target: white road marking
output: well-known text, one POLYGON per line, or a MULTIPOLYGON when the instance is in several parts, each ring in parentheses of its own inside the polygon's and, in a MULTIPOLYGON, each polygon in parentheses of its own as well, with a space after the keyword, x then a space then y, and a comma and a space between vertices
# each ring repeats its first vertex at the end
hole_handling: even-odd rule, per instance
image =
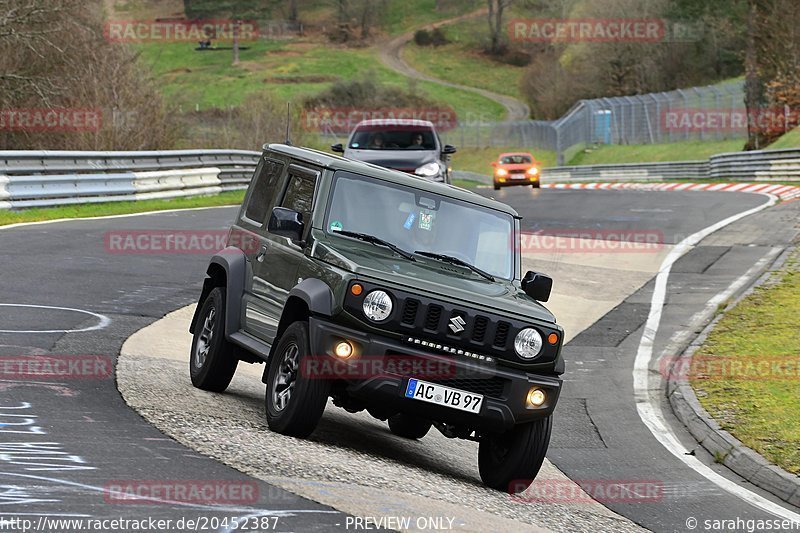
POLYGON ((89 327, 78 329, 33 330, 6 330, 0 329, 0 333, 21 333, 25 334, 36 333, 74 333, 85 332, 103 329, 111 323, 111 319, 104 315, 85 310, 63 307, 40 305, 25 304, 5 303, 0 303, 0 307, 34 308, 35 309, 50 309, 73 312, 90 315, 98 319, 98 323, 89 327))
MULTIPOLYGON (((197 509, 236 513, 251 513, 255 511, 259 513, 268 513, 273 516, 292 516, 296 514, 308 514, 312 513, 327 514, 338 514, 340 511, 330 510, 304 510, 302 509, 258 510, 251 507, 235 507, 224 505, 207 505, 164 499, 149 496, 147 497, 140 497, 147 503, 168 504, 197 509)), ((36 475, 7 472, 0 472, 0 477, 5 476, 10 476, 19 477, 76 487, 95 492, 108 493, 108 489, 78 482, 36 475)), ((135 495, 130 496, 134 498, 139 498, 135 495)))
MULTIPOLYGON (((667 423, 661 410, 660 395, 650 395, 650 368, 653 363, 654 342, 659 327, 666 295, 667 283, 672 265, 702 239, 736 221, 774 205, 777 198, 768 194, 769 200, 760 206, 727 218, 691 235, 679 243, 665 258, 657 275, 649 313, 634 364, 633 376, 634 396, 640 418, 657 440, 671 453, 689 467, 722 489, 760 509, 785 519, 800 522, 800 514, 795 513, 743 487, 719 474, 694 456, 686 455, 682 445, 667 423)), ((745 282, 740 279, 733 283, 740 286, 745 282)))
POLYGON ((238 205, 232 204, 231 205, 188 208, 182 208, 166 210, 160 210, 125 214, 97 216, 91 217, 65 218, 49 220, 29 222, 24 222, 5 225, 0 225, 0 231, 22 227, 50 224, 75 221, 99 220, 143 216, 158 214, 164 214, 185 212, 212 209, 217 209, 239 207, 238 205))

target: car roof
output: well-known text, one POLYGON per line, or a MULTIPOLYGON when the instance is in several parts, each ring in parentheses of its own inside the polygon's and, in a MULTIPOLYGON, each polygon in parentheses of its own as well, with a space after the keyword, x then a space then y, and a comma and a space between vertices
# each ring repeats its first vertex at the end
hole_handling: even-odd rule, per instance
POLYGON ((268 144, 263 147, 264 151, 269 151, 305 161, 311 164, 333 170, 343 170, 380 179, 393 183, 407 186, 456 199, 503 212, 520 219, 518 213, 512 208, 505 204, 460 187, 431 181, 402 172, 389 169, 368 163, 352 160, 317 150, 282 144, 268 144))
POLYGON ((506 153, 501 153, 498 157, 498 159, 509 156, 517 156, 522 155, 527 156, 533 158, 533 156, 531 153, 523 152, 510 152, 506 153))
POLYGON ((364 120, 358 123, 355 127, 355 129, 364 126, 415 126, 426 127, 430 129, 434 129, 434 124, 430 121, 425 120, 409 119, 389 118, 387 119, 374 119, 364 120))

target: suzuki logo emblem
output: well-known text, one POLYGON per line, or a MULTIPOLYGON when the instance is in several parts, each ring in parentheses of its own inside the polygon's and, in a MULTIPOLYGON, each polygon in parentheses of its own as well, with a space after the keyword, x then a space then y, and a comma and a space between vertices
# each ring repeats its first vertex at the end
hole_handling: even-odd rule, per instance
POLYGON ((455 315, 450 320, 449 329, 454 333, 459 333, 465 330, 466 321, 461 316, 455 315))

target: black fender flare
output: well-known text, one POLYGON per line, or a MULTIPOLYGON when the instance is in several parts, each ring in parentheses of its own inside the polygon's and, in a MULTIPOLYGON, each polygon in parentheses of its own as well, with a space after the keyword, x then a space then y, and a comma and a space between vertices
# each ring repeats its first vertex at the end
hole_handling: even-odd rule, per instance
POLYGON ((244 252, 236 247, 226 247, 212 257, 207 268, 207 276, 204 281, 201 295, 190 325, 190 332, 194 332, 195 326, 199 316, 199 312, 205 299, 214 287, 222 285, 226 288, 226 313, 225 334, 226 338, 239 330, 241 326, 242 298, 245 290, 246 258, 244 252), (220 277, 224 275, 224 280, 220 277))
POLYGON ((308 307, 309 311, 312 315, 332 316, 334 313, 334 296, 329 286, 324 282, 315 278, 309 278, 304 280, 291 289, 287 298, 297 297, 304 301, 308 307))

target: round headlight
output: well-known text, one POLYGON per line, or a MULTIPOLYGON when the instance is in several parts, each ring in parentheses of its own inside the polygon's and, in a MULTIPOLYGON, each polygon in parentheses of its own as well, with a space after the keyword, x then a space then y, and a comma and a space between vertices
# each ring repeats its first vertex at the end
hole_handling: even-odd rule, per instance
POLYGON ((392 301, 389 295, 385 292, 381 290, 374 290, 365 297, 362 308, 366 317, 375 322, 379 322, 387 319, 392 310, 392 301))
POLYGON ((539 355, 543 345, 542 337, 536 329, 532 328, 525 328, 518 333, 514 342, 514 347, 517 354, 524 359, 532 359, 539 355))

